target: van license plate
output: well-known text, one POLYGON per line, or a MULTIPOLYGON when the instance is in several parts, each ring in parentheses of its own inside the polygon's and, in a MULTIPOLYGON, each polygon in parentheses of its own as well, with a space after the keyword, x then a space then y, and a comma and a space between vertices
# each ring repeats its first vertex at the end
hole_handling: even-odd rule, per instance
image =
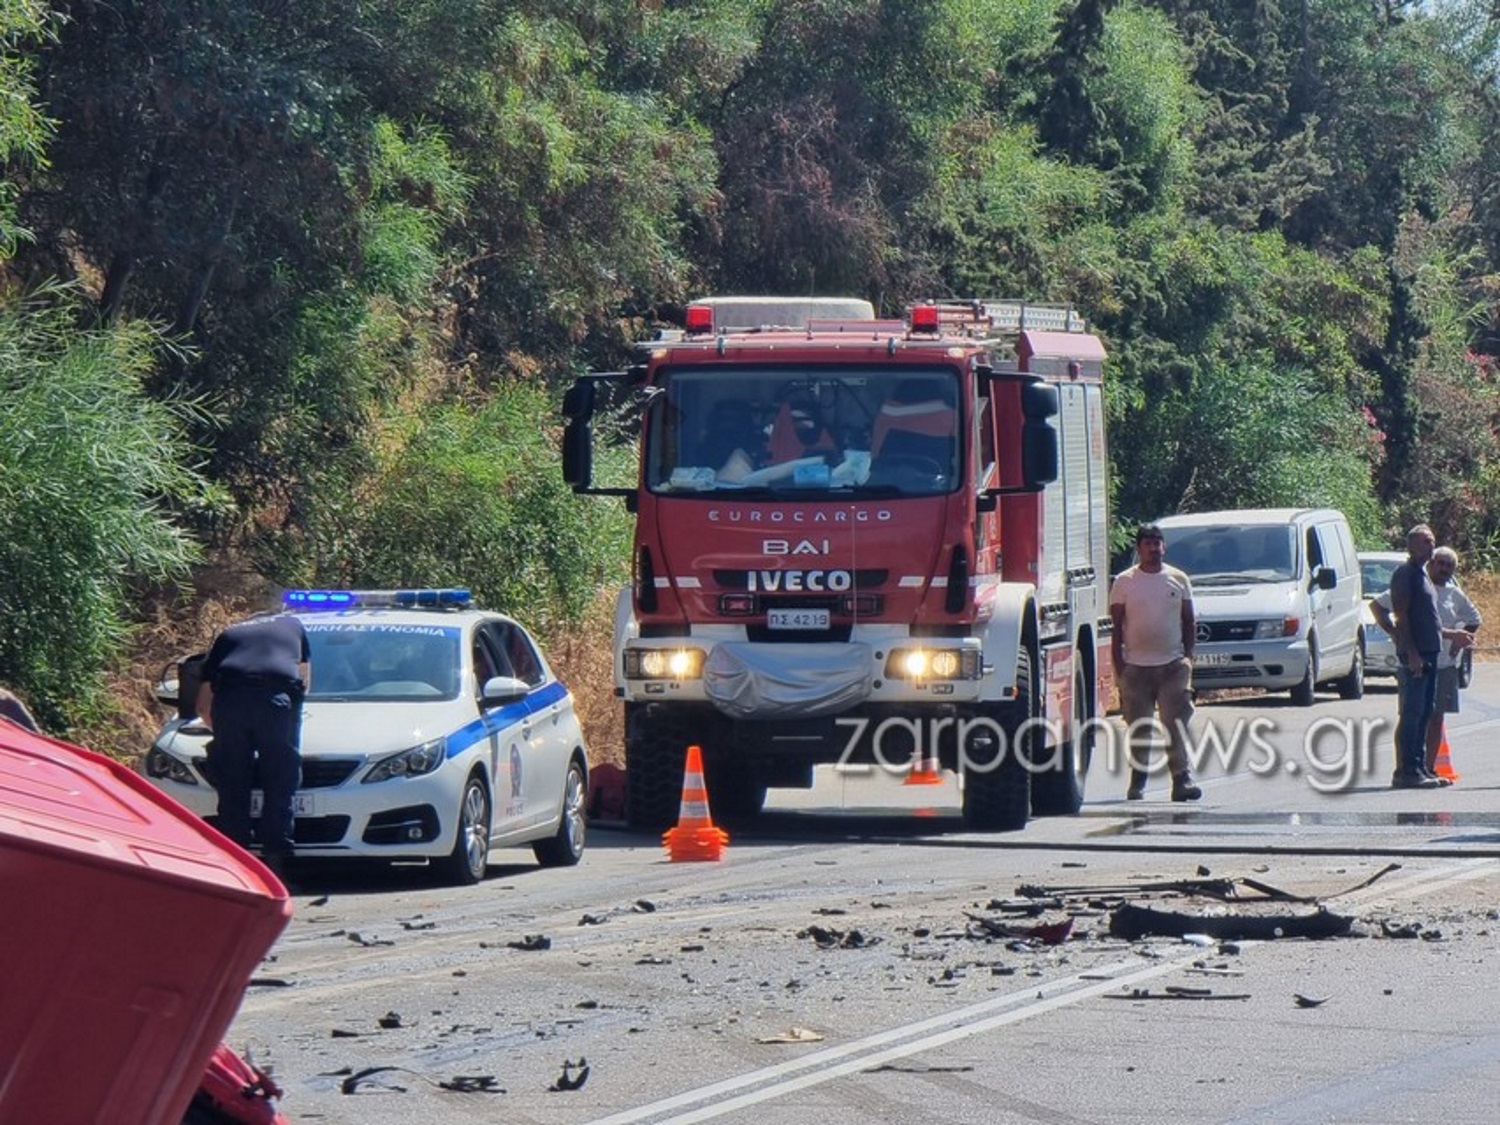
POLYGON ((830 611, 826 609, 769 609, 767 617, 767 627, 772 630, 827 630, 830 626, 830 611))
POLYGON ((1231 661, 1231 654, 1220 652, 1195 654, 1193 662, 1195 667, 1212 667, 1228 665, 1231 661))

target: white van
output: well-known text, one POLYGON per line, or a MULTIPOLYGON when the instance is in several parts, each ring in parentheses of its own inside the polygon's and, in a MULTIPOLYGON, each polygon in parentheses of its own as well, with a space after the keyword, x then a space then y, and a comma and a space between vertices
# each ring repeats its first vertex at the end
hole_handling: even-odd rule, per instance
POLYGON ((1343 699, 1357 699, 1363 695, 1364 661, 1359 564, 1346 518, 1333 509, 1262 509, 1185 514, 1159 519, 1166 544, 1166 562, 1186 572, 1191 579, 1197 623, 1193 681, 1198 688, 1238 687, 1289 688, 1295 705, 1311 705, 1318 685, 1332 683, 1343 699))

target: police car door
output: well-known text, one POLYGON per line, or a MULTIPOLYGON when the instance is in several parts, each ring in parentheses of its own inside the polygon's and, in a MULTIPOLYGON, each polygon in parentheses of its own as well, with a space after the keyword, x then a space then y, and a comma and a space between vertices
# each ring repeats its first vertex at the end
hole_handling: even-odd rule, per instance
POLYGON ((523 788, 526 760, 529 755, 524 732, 528 712, 524 698, 486 705, 480 696, 486 682, 495 676, 515 678, 503 645, 493 624, 487 623, 476 628, 473 648, 474 690, 482 708, 488 743, 487 751, 493 803, 491 837, 496 846, 524 836, 527 820, 523 788))
POLYGON ((525 683, 529 690, 524 700, 506 707, 518 709, 519 727, 506 743, 517 751, 508 762, 509 799, 519 826, 550 825, 555 819, 562 794, 570 746, 562 745, 558 732, 558 702, 551 677, 526 633, 510 622, 497 622, 487 628, 498 650, 498 661, 509 668, 509 674, 525 683))

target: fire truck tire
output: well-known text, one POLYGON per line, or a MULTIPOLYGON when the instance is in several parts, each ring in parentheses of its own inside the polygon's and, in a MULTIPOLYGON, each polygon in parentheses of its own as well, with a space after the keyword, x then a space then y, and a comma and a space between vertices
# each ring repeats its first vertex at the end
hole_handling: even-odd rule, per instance
POLYGON ((647 832, 665 831, 676 823, 681 807, 686 749, 692 735, 682 723, 669 720, 648 721, 640 714, 627 717, 626 755, 626 822, 632 830, 647 832))
POLYGON ((1029 818, 1031 803, 1030 743, 1035 734, 1026 721, 1034 717, 1034 696, 1031 654, 1023 648, 1018 657, 1016 675, 1017 693, 1013 702, 993 706, 987 711, 1002 733, 1001 745, 994 751, 995 757, 986 757, 971 746, 967 751, 970 760, 964 770, 962 800, 963 818, 968 828, 978 831, 1014 831, 1024 828, 1029 818))
POLYGON ((768 789, 754 763, 734 762, 721 755, 710 754, 705 760, 706 782, 712 816, 716 823, 734 824, 751 821, 763 811, 768 789))
POLYGON ((1038 745, 1034 748, 1051 768, 1034 772, 1031 779, 1031 810, 1034 816, 1075 815, 1081 810, 1084 794, 1084 780, 1091 761, 1095 734, 1084 673, 1080 670, 1074 675, 1073 694, 1072 737, 1052 751, 1038 745))

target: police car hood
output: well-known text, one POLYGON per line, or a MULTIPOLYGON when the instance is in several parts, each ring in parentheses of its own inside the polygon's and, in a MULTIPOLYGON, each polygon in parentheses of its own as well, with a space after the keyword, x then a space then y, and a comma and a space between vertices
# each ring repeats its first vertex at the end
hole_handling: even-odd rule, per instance
MULTIPOLYGON (((467 722, 482 722, 457 701, 413 702, 342 702, 311 700, 304 704, 301 731, 301 750, 303 757, 375 757, 410 748, 434 738, 448 736, 467 722)), ((166 741, 171 749, 202 752, 211 734, 194 720, 177 724, 166 741)))

